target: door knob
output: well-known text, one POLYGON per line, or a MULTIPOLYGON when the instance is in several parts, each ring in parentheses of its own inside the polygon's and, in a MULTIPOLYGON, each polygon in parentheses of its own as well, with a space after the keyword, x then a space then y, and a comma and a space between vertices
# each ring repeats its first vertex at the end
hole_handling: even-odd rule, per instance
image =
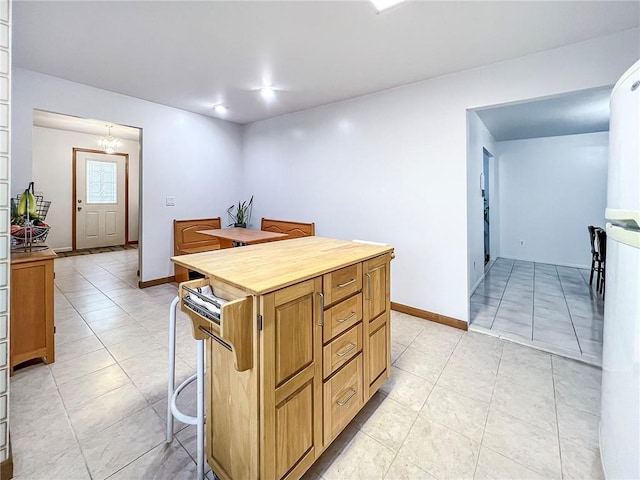
POLYGON ((82 209, 82 207, 77 207, 77 211, 81 211, 82 209))
POLYGON ((79 199, 78 198, 77 203, 82 203, 82 201, 83 200, 79 199))

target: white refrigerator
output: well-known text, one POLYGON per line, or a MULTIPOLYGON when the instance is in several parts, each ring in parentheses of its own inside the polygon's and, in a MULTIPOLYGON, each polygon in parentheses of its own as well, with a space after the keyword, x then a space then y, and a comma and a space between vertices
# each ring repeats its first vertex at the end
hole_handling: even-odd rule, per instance
POLYGON ((602 387, 600 430, 600 445, 603 468, 607 479, 640 479, 640 150, 639 146, 640 130, 640 61, 632 66, 620 79, 614 87, 611 97, 611 116, 609 140, 609 163, 606 218, 607 216, 606 291, 604 322, 602 387))

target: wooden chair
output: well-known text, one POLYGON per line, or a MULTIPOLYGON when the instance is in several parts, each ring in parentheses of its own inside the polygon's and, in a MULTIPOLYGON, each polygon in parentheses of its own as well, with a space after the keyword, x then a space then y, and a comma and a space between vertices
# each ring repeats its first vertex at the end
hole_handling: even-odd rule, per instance
POLYGON ((290 238, 295 238, 315 235, 315 223, 309 223, 295 222, 262 218, 261 225, 261 230, 279 233, 283 233, 289 235, 290 238))
MULTIPOLYGON (((221 228, 221 217, 216 218, 181 220, 174 220, 174 255, 182 255, 202 252, 220 249, 220 242, 214 237, 198 233, 197 232, 201 230, 217 229, 221 228)), ((188 269, 174 264, 174 274, 176 282, 181 282, 189 280, 189 273, 188 269)))

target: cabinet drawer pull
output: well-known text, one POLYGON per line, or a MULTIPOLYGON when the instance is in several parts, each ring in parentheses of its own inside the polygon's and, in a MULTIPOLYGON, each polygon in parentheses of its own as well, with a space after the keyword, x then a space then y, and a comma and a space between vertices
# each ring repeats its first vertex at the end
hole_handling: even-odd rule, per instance
POLYGON ((356 315, 356 312, 352 311, 349 315, 344 318, 335 320, 338 323, 343 323, 356 315))
POLYGON ((317 292, 317 294, 320 298, 321 304, 320 310, 321 308, 321 317, 320 322, 317 324, 319 327, 323 327, 324 325, 324 294, 321 292, 317 292))
POLYGON ((345 406, 356 394, 357 393, 356 389, 352 388, 350 388, 350 392, 346 398, 344 400, 340 401, 336 401, 337 405, 341 406, 345 406))
POLYGON ((369 300, 371 297, 371 277, 370 273, 365 273, 365 275, 367 278, 367 291, 366 300, 369 300))
POLYGON ((356 279, 354 278, 349 281, 345 283, 336 285, 340 288, 343 288, 347 286, 356 282, 356 279))
POLYGON ((343 351, 336 353, 336 356, 341 357, 345 356, 345 355, 351 351, 356 347, 356 343, 350 343, 343 351))

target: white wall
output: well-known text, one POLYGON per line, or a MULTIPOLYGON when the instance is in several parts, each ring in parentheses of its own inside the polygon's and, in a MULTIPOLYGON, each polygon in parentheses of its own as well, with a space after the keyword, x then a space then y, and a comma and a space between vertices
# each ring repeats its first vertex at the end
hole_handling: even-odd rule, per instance
POLYGON ((481 193, 480 176, 483 171, 483 148, 493 155, 489 162, 489 198, 490 220, 490 258, 495 259, 499 252, 499 190, 497 186, 498 177, 496 173, 498 165, 495 159, 496 151, 495 140, 475 111, 468 111, 467 116, 468 121, 467 156, 467 207, 468 269, 468 286, 471 291, 484 274, 484 200, 481 193))
POLYGON ((608 132, 498 142, 500 171, 501 216, 501 253, 502 257, 563 265, 589 267, 591 254, 587 226, 592 225, 604 226, 604 214, 606 203, 608 148, 608 132), (524 240, 525 246, 519 246, 520 240, 524 240))
POLYGON ((32 179, 32 113, 35 108, 142 128, 142 281, 171 276, 171 221, 176 218, 222 215, 229 204, 255 193, 254 226, 264 216, 316 221, 318 234, 343 238, 366 238, 394 244, 398 258, 393 262, 392 300, 459 319, 468 320, 466 109, 475 108, 612 84, 640 56, 638 28, 616 34, 387 91, 249 125, 243 130, 237 125, 21 69, 14 69, 12 114, 13 130, 12 186, 23 185, 32 179), (177 207, 165 207, 165 196, 175 194, 177 207))
POLYGON ((174 218, 194 218, 224 215, 227 207, 236 200, 240 179, 242 144, 242 128, 236 124, 203 116, 26 70, 15 68, 13 72, 12 95, 12 187, 14 195, 33 178, 33 110, 38 109, 86 118, 99 119, 112 123, 142 128, 141 185, 142 230, 140 234, 142 260, 141 269, 141 281, 147 281, 173 275, 173 267, 169 259, 173 253, 172 222, 174 218), (165 207, 165 197, 171 195, 176 197, 176 207, 165 207))
MULTIPOLYGON (((52 202, 47 216, 47 223, 52 227, 47 238, 47 245, 58 251, 70 250, 72 246, 72 202, 73 148, 97 149, 97 135, 33 126, 33 179, 36 191, 43 192, 45 199, 52 202)), ((133 242, 138 241, 139 152, 140 150, 139 141, 123 140, 117 152, 129 154, 129 210, 128 241, 133 242)))
POLYGON ((396 247, 392 276, 392 297, 393 301, 468 321, 467 208, 466 109, 521 100, 612 84, 639 56, 639 31, 633 30, 566 47, 454 74, 399 88, 257 123, 247 126, 244 137, 244 196, 256 194, 254 218, 262 216, 316 221, 317 234, 342 238, 362 238, 390 243, 396 247))

